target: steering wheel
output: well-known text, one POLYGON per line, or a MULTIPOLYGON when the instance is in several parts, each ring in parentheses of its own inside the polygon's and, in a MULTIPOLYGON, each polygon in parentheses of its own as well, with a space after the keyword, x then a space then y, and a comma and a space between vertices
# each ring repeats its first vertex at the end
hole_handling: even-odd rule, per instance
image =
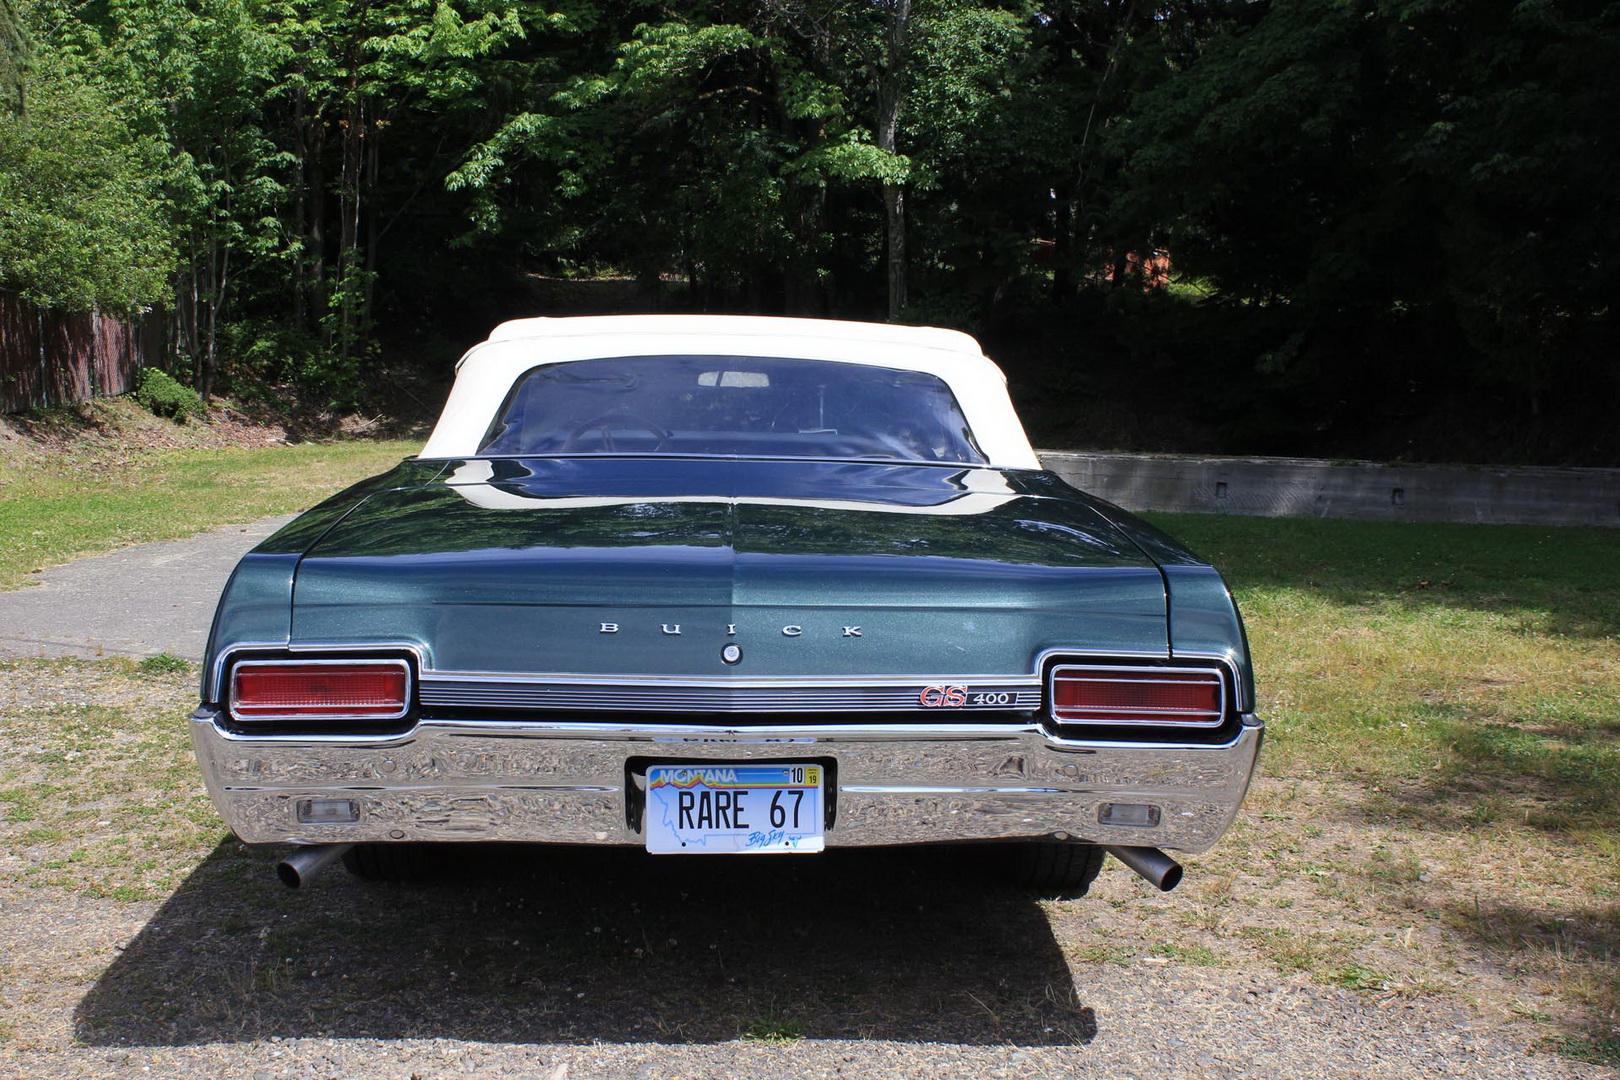
POLYGON ((606 413, 590 419, 573 430, 569 436, 567 445, 571 447, 589 432, 600 430, 603 450, 608 453, 617 453, 612 433, 615 428, 647 431, 655 437, 654 451, 662 451, 673 437, 672 433, 646 418, 628 413, 606 413))

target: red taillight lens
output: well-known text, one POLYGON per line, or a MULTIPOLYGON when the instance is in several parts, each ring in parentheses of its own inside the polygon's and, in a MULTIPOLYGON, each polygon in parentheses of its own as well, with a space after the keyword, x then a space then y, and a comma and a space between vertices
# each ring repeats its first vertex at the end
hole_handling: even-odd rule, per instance
POLYGON ((1070 723, 1129 724, 1167 724, 1181 726, 1218 726, 1224 718, 1224 684, 1218 671, 1142 669, 1080 666, 1061 666, 1053 670, 1051 688, 1052 718, 1070 723))
POLYGON ((369 662, 244 662, 237 665, 233 675, 231 709, 233 715, 243 719, 286 718, 396 718, 407 712, 409 673, 404 661, 369 662))

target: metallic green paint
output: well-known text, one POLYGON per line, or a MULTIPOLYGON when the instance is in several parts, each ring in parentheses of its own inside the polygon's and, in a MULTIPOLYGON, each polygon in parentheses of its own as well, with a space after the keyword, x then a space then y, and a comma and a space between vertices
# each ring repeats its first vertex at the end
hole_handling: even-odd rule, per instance
POLYGON ((202 680, 202 698, 211 701, 216 696, 210 682, 213 659, 221 650, 238 644, 285 645, 291 638, 293 584, 298 564, 306 550, 340 519, 377 492, 425 484, 444 470, 445 462, 407 459, 386 473, 363 480, 315 505, 259 544, 238 563, 227 582, 216 610, 205 658, 202 680))
POLYGON ((1237 673, 1240 706, 1252 709, 1255 701, 1254 678, 1245 628, 1237 605, 1220 574, 1161 530, 1121 508, 1074 489, 1053 476, 1053 484, 1096 509, 1161 566, 1169 599, 1169 637, 1174 655, 1184 657, 1216 657, 1230 662, 1237 673))
POLYGON ((1231 657, 1250 685, 1241 622, 1218 574, 1154 529, 1042 472, 883 463, 609 457, 409 462, 326 501, 247 555, 221 601, 209 658, 235 643, 414 645, 437 670, 543 673, 781 676, 1029 674, 1042 651, 1065 647, 1110 654, 1171 655, 1171 651, 1231 657), (729 641, 743 646, 741 663, 724 664, 720 650, 729 641))

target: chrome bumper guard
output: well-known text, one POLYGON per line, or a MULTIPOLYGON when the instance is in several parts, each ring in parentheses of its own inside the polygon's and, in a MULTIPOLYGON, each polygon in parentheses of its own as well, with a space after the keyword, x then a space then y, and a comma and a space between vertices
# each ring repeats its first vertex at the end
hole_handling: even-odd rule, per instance
POLYGON ((221 727, 219 710, 205 706, 192 716, 192 735, 209 793, 228 826, 246 842, 493 841, 639 845, 632 761, 826 760, 831 770, 836 815, 825 836, 828 846, 871 846, 953 841, 1069 838, 1104 844, 1156 847, 1194 853, 1209 848, 1231 823, 1250 783, 1264 732, 1260 720, 1247 714, 1235 739, 1219 745, 1071 740, 1048 735, 1038 724, 970 724, 941 726, 883 723, 757 727, 424 719, 410 733, 380 737, 233 734, 221 727), (307 800, 351 800, 359 814, 353 823, 301 823, 298 808, 307 800), (1107 803, 1142 803, 1160 808, 1157 826, 1101 825, 1098 814, 1107 803))

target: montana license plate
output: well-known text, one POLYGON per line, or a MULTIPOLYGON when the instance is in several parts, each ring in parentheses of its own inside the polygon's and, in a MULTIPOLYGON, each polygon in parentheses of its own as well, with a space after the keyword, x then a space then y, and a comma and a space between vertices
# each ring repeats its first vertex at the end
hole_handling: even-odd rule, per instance
POLYGON ((744 765, 655 765, 648 767, 646 797, 646 847, 650 853, 812 853, 824 849, 823 767, 812 764, 752 764, 744 765))

